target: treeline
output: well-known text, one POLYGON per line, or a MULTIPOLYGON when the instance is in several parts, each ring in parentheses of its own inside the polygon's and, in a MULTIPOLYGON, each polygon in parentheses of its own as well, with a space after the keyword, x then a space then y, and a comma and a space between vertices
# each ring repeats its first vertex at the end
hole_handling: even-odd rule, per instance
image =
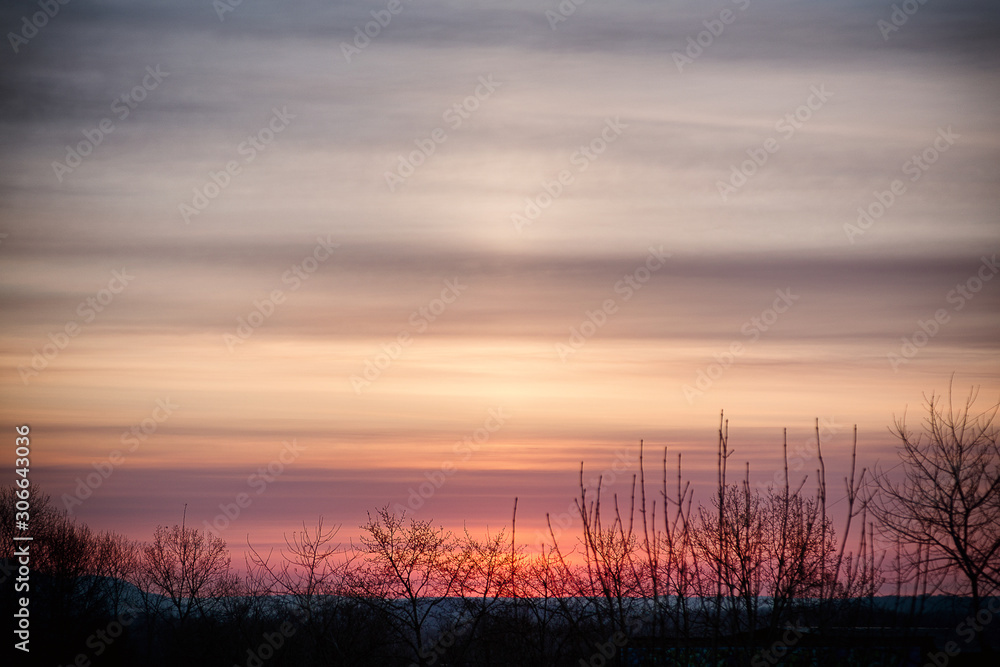
MULTIPOLYGON (((903 476, 856 469, 854 452, 844 486, 846 510, 838 531, 828 516, 825 465, 817 426, 817 474, 791 484, 785 463, 784 483, 764 489, 751 485, 748 465, 735 476, 729 469, 728 425, 719 422, 717 487, 709 501, 697 504, 678 455, 656 452, 657 481, 646 480, 648 454, 643 450, 628 494, 610 497, 586 486, 581 464, 576 534, 569 538, 550 525, 549 542, 538 554, 517 543, 515 498, 511 527, 493 535, 453 534, 431 521, 397 514, 388 505, 369 514, 359 544, 344 549, 323 519, 290 534, 279 553, 251 551, 239 575, 222 538, 184 525, 157 527, 148 543, 111 532, 97 533, 65 516, 40 491, 32 490, 31 598, 32 660, 45 665, 504 665, 745 664, 925 664, 941 648, 904 629, 929 622, 923 602, 942 592, 968 596, 968 613, 980 620, 953 654, 942 654, 950 665, 991 648, 1000 623, 983 622, 1000 612, 997 575, 1000 556, 1000 452, 990 414, 944 413, 933 395, 929 401, 929 437, 916 439, 899 423, 903 476), (887 586, 897 592, 896 605, 879 604, 877 594, 887 586)), ((4 557, 12 558, 14 488, 3 489, 4 557)), ((4 596, 14 596, 9 559, 4 596)))

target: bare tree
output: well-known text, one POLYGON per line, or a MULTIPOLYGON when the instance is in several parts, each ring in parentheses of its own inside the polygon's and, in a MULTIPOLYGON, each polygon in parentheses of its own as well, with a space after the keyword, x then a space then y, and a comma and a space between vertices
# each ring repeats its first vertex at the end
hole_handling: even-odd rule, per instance
MULTIPOLYGON (((15 543, 12 539, 15 533, 15 522, 16 504, 19 500, 27 502, 30 509, 30 534, 38 541, 43 541, 43 537, 53 533, 57 523, 64 517, 54 505, 49 495, 43 492, 37 484, 31 484, 26 490, 14 485, 0 486, 0 558, 9 559, 13 557, 15 543)), ((0 572, 0 580, 11 575, 11 572, 0 572)))
POLYGON ((699 507, 698 524, 694 539, 699 560, 715 569, 717 594, 717 610, 720 627, 728 620, 731 634, 752 630, 758 625, 759 601, 764 589, 764 577, 767 558, 767 507, 759 493, 752 491, 748 481, 741 484, 728 484, 720 490, 719 500, 713 499, 713 507, 699 507))
POLYGON ((578 591, 576 578, 555 550, 547 550, 543 544, 541 553, 528 558, 519 570, 518 589, 522 597, 518 598, 519 609, 523 609, 527 627, 530 631, 529 644, 534 662, 525 659, 524 664, 556 664, 567 651, 567 629, 573 626, 577 619, 566 602, 578 591))
POLYGON ((143 548, 140 570, 141 580, 148 592, 165 596, 176 613, 179 625, 183 626, 192 616, 205 614, 205 600, 221 593, 233 583, 229 575, 230 557, 225 542, 222 538, 188 528, 184 524, 171 527, 159 526, 155 529, 153 542, 143 548))
POLYGON ((95 537, 96 546, 95 573, 103 578, 101 585, 105 596, 109 614, 117 617, 123 612, 131 584, 135 579, 139 567, 140 549, 139 544, 122 534, 110 531, 106 531, 95 537))
POLYGON ((359 598, 384 613, 403 641, 416 655, 420 665, 428 664, 433 655, 428 644, 430 624, 435 620, 435 614, 450 596, 456 595, 465 576, 463 555, 451 533, 424 520, 409 519, 408 524, 405 516, 396 516, 387 505, 376 511, 361 528, 366 532, 360 537, 366 557, 365 565, 357 573, 354 589, 359 598))
POLYGON ((998 405, 977 413, 973 407, 979 391, 972 389, 961 408, 954 408, 950 386, 947 405, 938 394, 925 397, 927 415, 923 423, 923 433, 915 435, 906 427, 905 416, 895 421, 893 433, 901 442, 900 461, 903 479, 895 482, 885 470, 875 475, 875 492, 869 500, 869 507, 886 535, 914 549, 913 563, 922 565, 924 578, 930 573, 947 578, 959 586, 959 592, 970 594, 973 614, 979 610, 982 598, 1000 589, 1000 449, 994 422, 998 405))
POLYGON ((298 624, 304 627, 317 652, 317 658, 324 664, 333 660, 348 661, 348 647, 342 646, 335 631, 342 618, 343 607, 351 603, 341 596, 347 591, 349 571, 355 556, 344 551, 340 543, 334 541, 341 526, 324 527, 324 520, 321 515, 312 531, 303 522, 301 531, 294 531, 290 537, 285 535, 285 547, 280 561, 271 564, 271 553, 264 557, 248 544, 248 582, 259 582, 257 587, 275 595, 286 596, 291 600, 298 624))

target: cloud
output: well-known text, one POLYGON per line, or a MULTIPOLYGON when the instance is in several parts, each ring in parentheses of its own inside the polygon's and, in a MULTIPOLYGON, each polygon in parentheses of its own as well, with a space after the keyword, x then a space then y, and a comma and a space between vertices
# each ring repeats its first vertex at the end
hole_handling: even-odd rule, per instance
MULTIPOLYGON (((553 31, 545 14, 559 3, 416 0, 348 63, 340 47, 384 5, 377 2, 243 2, 220 21, 210 2, 137 3, 72 0, 19 50, 0 50, 0 258, 5 276, 0 295, 9 313, 0 338, 6 414, 51 429, 52 489, 62 491, 163 395, 193 408, 170 422, 130 471, 94 499, 95 514, 124 522, 132 508, 151 513, 141 521, 175 522, 183 501, 208 512, 280 438, 298 436, 324 448, 322 462, 275 488, 275 504, 253 508, 271 528, 309 498, 336 498, 324 507, 355 520, 379 498, 399 494, 491 405, 509 404, 522 421, 505 436, 509 448, 477 460, 441 497, 475 497, 483 512, 506 512, 511 490, 543 508, 550 478, 536 470, 567 470, 569 488, 577 460, 644 436, 675 443, 710 467, 714 421, 723 405, 752 429, 828 411, 880 434, 892 413, 953 372, 990 382, 996 371, 997 283, 987 284, 959 311, 947 296, 996 251, 996 67, 1000 8, 982 1, 927 2, 885 41, 875 23, 893 11, 889 3, 754 0, 680 73, 672 57, 733 2, 585 2, 553 31), (17 373, 123 266, 136 279, 28 386, 17 373), (394 339, 456 278, 466 287, 365 394, 352 392, 350 379, 394 339), (843 231, 949 126, 961 136, 854 244, 843 231), (941 307, 952 320, 897 376, 885 358, 941 307), (748 349, 694 406, 680 392, 735 341, 748 349), (724 202, 717 186, 771 137, 781 146, 724 202), (223 339, 278 289, 286 299, 235 352, 223 339), (394 192, 384 178, 439 127, 448 135, 394 192), (573 179, 520 234, 511 221, 566 169, 573 179), (610 298, 617 310, 565 363, 556 352, 610 298), (158 66, 170 74, 122 119, 111 106, 158 66), (814 86, 825 86, 834 94, 788 137, 776 125, 806 102, 814 86), (752 345, 743 328, 771 308, 781 289, 799 297, 752 345), (295 118, 250 160, 241 146, 285 107, 295 118), (501 83, 456 129, 444 114, 473 95, 482 75, 501 83), (69 174, 53 171, 107 117, 115 126, 69 174), (574 158, 616 117, 628 128, 583 169, 574 158), (673 254, 639 289, 617 289, 642 264, 650 245, 673 254), (320 240, 340 245, 306 280, 285 280, 320 240), (187 221, 179 211, 214 182, 220 192, 187 221), (217 185, 233 160, 240 172, 217 185)), ((0 7, 0 27, 14 32, 38 4, 23 1, 0 7)), ((755 432, 744 447, 760 456, 774 441, 755 432)))

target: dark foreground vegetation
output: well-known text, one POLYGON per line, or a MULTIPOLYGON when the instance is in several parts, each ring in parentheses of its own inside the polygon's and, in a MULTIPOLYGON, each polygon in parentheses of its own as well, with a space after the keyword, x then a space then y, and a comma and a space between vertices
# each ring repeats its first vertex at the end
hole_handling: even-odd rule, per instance
POLYGON ((719 422, 717 492, 700 504, 682 475, 680 455, 643 452, 629 494, 609 497, 585 485, 582 465, 574 531, 552 524, 544 551, 530 553, 516 541, 516 498, 510 529, 491 536, 457 535, 384 506, 370 513, 359 544, 344 549, 336 540, 337 529, 320 520, 290 534, 281 553, 251 552, 242 574, 237 576, 222 538, 182 525, 157 527, 150 542, 136 542, 116 533, 97 533, 67 517, 35 487, 25 490, 32 509, 30 593, 13 592, 18 573, 12 538, 17 487, 2 489, 3 595, 13 610, 15 598, 30 594, 31 654, 14 651, 20 665, 241 665, 475 666, 732 665, 996 665, 1000 631, 1000 453, 992 410, 973 413, 974 393, 959 411, 932 395, 919 436, 897 422, 901 461, 894 474, 852 467, 844 481, 844 524, 834 528, 828 514, 826 477, 818 424, 815 475, 789 480, 787 458, 781 482, 763 489, 749 484, 749 466, 732 473, 726 421, 719 422))

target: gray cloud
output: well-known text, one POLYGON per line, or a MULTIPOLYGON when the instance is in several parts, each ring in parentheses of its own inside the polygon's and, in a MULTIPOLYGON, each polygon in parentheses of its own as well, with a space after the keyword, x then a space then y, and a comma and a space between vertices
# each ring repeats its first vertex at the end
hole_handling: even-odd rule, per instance
MULTIPOLYGON (((755 0, 680 74, 671 56, 732 2, 587 1, 553 32, 544 13, 559 3, 414 0, 348 65, 340 48, 383 2, 269 2, 246 0, 221 22, 207 0, 161 3, 70 1, 16 55, 5 40, 0 55, 0 222, 5 317, 0 352, 8 362, 3 394, 8 413, 50 424, 56 450, 89 462, 107 454, 125 422, 148 411, 145 395, 180 388, 205 411, 160 434, 186 452, 205 453, 205 442, 256 443, 294 433, 328 447, 328 466, 289 475, 288 495, 253 509, 268 518, 326 492, 355 517, 414 480, 413 468, 343 474, 358 451, 405 447, 422 461, 454 437, 455 405, 470 412, 495 392, 535 413, 517 437, 537 449, 524 459, 553 468, 645 435, 711 453, 713 424, 699 435, 688 422, 651 427, 648 414, 689 415, 679 388, 733 341, 747 341, 741 327, 773 304, 776 290, 788 288, 801 298, 700 402, 694 420, 733 400, 760 419, 836 397, 830 411, 865 414, 874 433, 923 379, 953 372, 994 377, 999 293, 992 281, 959 311, 946 298, 997 250, 999 140, 996 123, 999 6, 984 1, 929 2, 885 41, 875 22, 889 17, 892 2, 755 0), (371 394, 354 396, 347 380, 455 276, 469 287, 371 394), (28 388, 14 371, 123 266, 137 277, 127 290, 28 388), (945 127, 962 136, 853 244, 844 230, 945 127), (821 84, 834 94, 726 203, 717 188, 821 84), (885 357, 939 308, 950 309, 951 321, 902 375, 892 374, 885 357), (236 356, 221 341, 259 300, 277 288, 289 298, 236 356), (620 308, 571 364, 561 365, 553 348, 608 298, 620 308), (449 136, 394 193, 384 175, 440 126, 449 136), (674 254, 628 302, 614 286, 641 264, 649 244, 674 254), (443 112, 474 93, 480 75, 493 75, 502 86, 457 129, 446 125, 443 112), (294 292, 282 276, 311 253, 318 236, 341 244, 337 252, 294 292), (519 235, 510 221, 565 169, 573 182, 519 235), (52 167, 107 117, 116 127, 61 181, 52 167), (116 116, 111 104, 158 65, 171 74, 124 118, 116 116), (233 160, 242 171, 187 223, 178 210, 233 160), (629 128, 583 171, 570 160, 616 116, 629 128), (240 144, 266 127, 275 106, 296 116, 274 141, 247 161, 240 144), (309 419, 284 418, 285 410, 309 408, 309 419)), ((197 511, 209 511, 242 477, 210 460, 197 475, 184 467, 126 472, 93 501, 95 516, 124 516, 119 500, 157 520, 175 521, 181 502, 206 492, 197 511), (143 495, 158 480, 169 481, 152 499, 143 495)), ((550 477, 507 470, 476 469, 448 491, 507 506, 503 489, 531 495, 544 508, 550 477)), ((18 1, 0 8, 4 40, 38 4, 18 1)), ((52 462, 53 486, 68 489, 81 466, 52 462)), ((747 452, 774 442, 755 432, 747 452)))

